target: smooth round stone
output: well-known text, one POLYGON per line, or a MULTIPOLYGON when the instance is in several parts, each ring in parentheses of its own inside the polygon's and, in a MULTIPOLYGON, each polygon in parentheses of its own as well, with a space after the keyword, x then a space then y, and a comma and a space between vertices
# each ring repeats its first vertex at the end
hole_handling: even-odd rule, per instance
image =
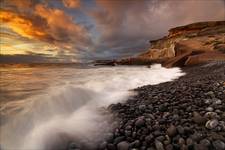
POLYGON ((210 92, 205 93, 205 95, 209 95, 210 97, 214 98, 215 96, 213 91, 208 91, 210 92))
POLYGON ((170 144, 166 146, 166 150, 173 150, 173 146, 174 145, 170 144))
POLYGON ((167 134, 171 137, 175 136, 177 134, 177 130, 175 126, 174 125, 170 125, 170 126, 167 130, 167 134))
POLYGON ((119 143, 125 139, 125 136, 119 136, 121 137, 117 137, 114 141, 114 144, 118 144, 119 143))
POLYGON ((193 112, 193 121, 196 123, 200 125, 205 124, 205 122, 208 120, 206 118, 201 116, 198 112, 193 112))
POLYGON ((218 123, 219 124, 218 120, 215 119, 207 121, 205 126, 207 127, 205 128, 211 129, 215 129, 213 128, 217 127, 218 123))
POLYGON ((138 118, 136 122, 135 121, 135 126, 140 127, 142 127, 145 123, 145 122, 144 118, 138 118))
POLYGON ((191 138, 187 138, 186 140, 186 144, 189 145, 193 145, 193 140, 191 138))
POLYGON ((159 111, 164 112, 167 110, 167 106, 163 104, 162 103, 159 107, 159 111))
POLYGON ((206 145, 198 144, 194 144, 194 150, 208 150, 208 147, 204 146, 206 145))
POLYGON ((222 104, 222 101, 218 99, 219 100, 215 101, 215 104, 219 105, 222 104))
POLYGON ((180 146, 181 145, 184 145, 185 144, 185 140, 183 138, 179 138, 178 142, 180 146))
POLYGON ((217 113, 213 112, 207 112, 204 116, 207 118, 212 119, 216 118, 217 117, 217 113))
POLYGON ((180 118, 178 114, 174 114, 173 117, 174 120, 179 120, 180 118))
POLYGON ((180 125, 176 127, 178 128, 177 129, 178 133, 182 135, 183 133, 184 135, 184 128, 180 125))
POLYGON ((144 111, 146 109, 146 105, 141 105, 137 108, 139 108, 139 110, 144 111))
POLYGON ((129 143, 125 141, 123 141, 117 144, 117 149, 120 150, 128 150, 129 148, 129 143))
POLYGON ((155 139, 161 142, 163 142, 165 138, 164 136, 159 136, 155 139))
POLYGON ((132 134, 132 132, 128 130, 125 131, 125 136, 130 137, 132 134))
POLYGON ((152 105, 148 105, 148 109, 151 110, 155 109, 154 108, 152 105))
POLYGON ((155 140, 155 146, 157 150, 164 150, 163 144, 159 141, 157 140, 155 140))
POLYGON ((204 103, 205 101, 205 104, 209 104, 213 102, 212 101, 211 99, 205 99, 204 103))
POLYGON ((148 143, 152 142, 150 141, 155 137, 151 134, 145 137, 145 141, 148 143))
POLYGON ((107 149, 112 150, 116 150, 116 149, 115 145, 110 143, 110 144, 107 145, 107 149))
POLYGON ((205 139, 204 139, 200 141, 200 144, 205 145, 203 146, 209 147, 211 144, 209 140, 205 139))
POLYGON ((125 130, 131 130, 133 128, 131 127, 133 126, 129 125, 125 127, 125 130))
POLYGON ((211 112, 214 110, 212 107, 208 107, 207 106, 206 111, 211 112))
POLYGON ((140 145, 140 141, 138 140, 136 140, 129 145, 132 147, 138 148, 140 145))
POLYGON ((203 138, 203 134, 201 133, 196 132, 192 135, 191 136, 191 137, 194 142, 198 142, 203 138))
POLYGON ((225 143, 219 140, 215 140, 217 141, 212 142, 213 146, 215 149, 216 150, 225 150, 225 143))

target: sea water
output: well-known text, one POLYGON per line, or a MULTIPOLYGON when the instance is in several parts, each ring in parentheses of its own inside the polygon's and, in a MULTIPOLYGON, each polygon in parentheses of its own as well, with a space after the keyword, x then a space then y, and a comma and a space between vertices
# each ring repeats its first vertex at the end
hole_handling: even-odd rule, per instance
POLYGON ((120 102, 124 102, 131 96, 135 94, 132 89, 149 84, 153 85, 174 80, 185 74, 178 68, 164 68, 157 64, 150 68, 142 66, 95 67, 73 66, 37 66, 9 66, 1 67, 0 90, 0 115, 1 119, 0 130, 0 140, 2 149, 29 150, 42 150, 49 149, 50 145, 56 143, 60 144, 63 136, 76 139, 92 147, 104 138, 104 133, 108 131, 111 126, 108 123, 109 117, 100 113, 100 108, 106 108, 111 104, 120 102))

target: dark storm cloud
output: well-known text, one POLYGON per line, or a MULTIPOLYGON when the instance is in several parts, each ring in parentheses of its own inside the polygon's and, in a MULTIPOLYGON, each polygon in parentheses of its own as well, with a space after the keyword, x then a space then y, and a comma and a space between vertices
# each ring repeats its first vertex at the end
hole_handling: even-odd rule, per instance
MULTIPOLYGON (((225 16, 225 0, 138 0, 53 0, 1 0, 1 12, 0 17, 4 30, 12 30, 9 34, 5 32, 0 34, 6 37, 2 38, 4 46, 9 49, 15 44, 14 48, 19 47, 10 38, 16 41, 20 40, 19 44, 26 43, 30 43, 26 50, 33 46, 40 41, 41 45, 46 46, 43 53, 47 54, 50 53, 61 60, 68 61, 77 60, 84 61, 94 59, 103 59, 128 56, 147 50, 149 45, 148 41, 165 36, 170 28, 195 22, 203 21, 224 20, 225 16), (15 37, 9 35, 17 34, 15 37)), ((37 55, 38 49, 43 48, 37 46, 30 50, 36 54, 25 54, 41 61, 45 57, 49 59, 49 56, 43 55, 44 56, 37 55)), ((28 56, 21 55, 17 58, 22 59, 30 60, 28 56)), ((21 51, 21 46, 19 50, 21 51)))
POLYGON ((122 55, 128 53, 133 50, 136 52, 145 51, 149 40, 157 39, 167 34, 168 29, 178 26, 201 21, 224 20, 225 16, 225 8, 223 0, 186 0, 182 1, 178 0, 130 0, 117 1, 109 0, 97 0, 97 5, 101 8, 91 14, 96 20, 98 29, 101 33, 101 36, 99 42, 96 47, 98 49, 97 52, 101 52, 103 54, 107 53, 110 57, 110 52, 113 54, 117 53, 122 55), (121 46, 125 47, 123 52, 121 49, 121 46))

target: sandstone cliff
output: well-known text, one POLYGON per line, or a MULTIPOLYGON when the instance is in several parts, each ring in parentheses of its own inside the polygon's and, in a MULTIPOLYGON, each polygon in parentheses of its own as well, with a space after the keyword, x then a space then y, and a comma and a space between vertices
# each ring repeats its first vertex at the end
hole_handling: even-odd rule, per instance
POLYGON ((169 35, 157 40, 150 41, 151 47, 145 52, 134 58, 128 58, 117 61, 118 64, 150 64, 156 62, 162 63, 165 67, 182 66, 194 65, 197 64, 202 63, 213 60, 225 61, 225 21, 215 21, 213 22, 203 22, 195 23, 170 29, 168 34, 169 35))

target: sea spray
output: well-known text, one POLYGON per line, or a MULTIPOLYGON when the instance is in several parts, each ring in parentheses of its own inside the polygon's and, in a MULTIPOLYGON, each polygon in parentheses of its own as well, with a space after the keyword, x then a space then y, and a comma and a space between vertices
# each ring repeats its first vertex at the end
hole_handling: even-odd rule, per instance
MULTIPOLYGON (((44 94, 32 96, 26 99, 27 103, 23 104, 23 110, 14 117, 3 126, 1 128, 1 142, 3 149, 30 149, 34 150, 45 149, 51 149, 55 146, 61 146, 65 148, 69 142, 77 141, 77 143, 82 143, 92 147, 105 138, 104 134, 111 130, 109 114, 102 115, 99 111, 100 108, 105 108, 111 104, 125 101, 130 96, 136 94, 129 90, 149 84, 158 84, 164 82, 171 81, 183 75, 182 71, 178 68, 171 68, 169 69, 161 67, 161 65, 153 65, 150 69, 146 67, 106 67, 83 69, 70 69, 70 68, 62 70, 66 73, 66 78, 59 81, 59 84, 56 84, 45 90, 44 94)), ((61 74, 60 69, 51 72, 51 74, 61 74)), ((47 72, 45 77, 48 78, 47 72)))

